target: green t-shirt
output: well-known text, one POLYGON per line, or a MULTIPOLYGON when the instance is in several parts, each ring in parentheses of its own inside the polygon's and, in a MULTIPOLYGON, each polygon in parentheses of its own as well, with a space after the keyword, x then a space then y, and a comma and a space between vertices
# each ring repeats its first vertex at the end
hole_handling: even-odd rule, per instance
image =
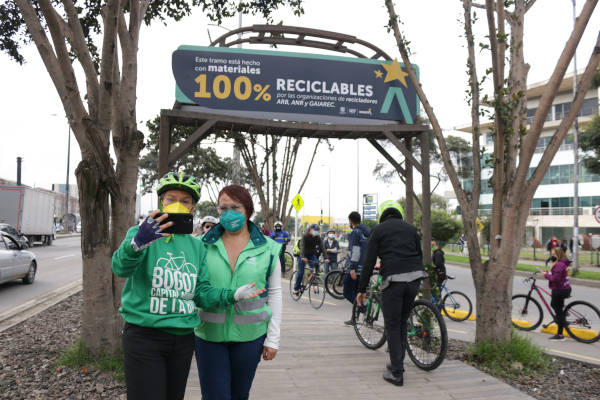
POLYGON ((201 242, 189 235, 176 235, 158 240, 141 251, 135 252, 130 244, 140 227, 135 225, 128 232, 125 239, 112 258, 112 269, 117 276, 127 279, 121 298, 122 306, 119 310, 124 320, 132 324, 160 329, 170 333, 180 335, 192 333, 194 328, 201 322, 195 307, 226 307, 234 303, 234 291, 226 288, 214 288, 209 284, 207 268, 201 268, 206 256, 206 250, 201 242))

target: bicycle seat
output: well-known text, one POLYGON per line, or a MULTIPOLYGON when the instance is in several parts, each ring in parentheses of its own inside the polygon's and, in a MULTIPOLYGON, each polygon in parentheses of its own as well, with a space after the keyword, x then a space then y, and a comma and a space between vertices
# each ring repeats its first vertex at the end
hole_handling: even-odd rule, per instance
POLYGON ((452 280, 456 278, 455 276, 446 275, 446 278, 450 280, 452 280))

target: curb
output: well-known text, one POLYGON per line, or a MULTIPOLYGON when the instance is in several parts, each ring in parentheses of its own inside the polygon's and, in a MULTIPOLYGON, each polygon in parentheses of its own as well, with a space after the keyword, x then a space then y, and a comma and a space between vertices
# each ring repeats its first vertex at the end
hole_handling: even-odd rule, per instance
MULTIPOLYGON (((591 280, 578 278, 570 278, 570 283, 593 288, 600 288, 600 281, 591 280)), ((446 262, 447 265, 470 269, 470 264, 454 262, 446 262)), ((527 277, 531 275, 531 272, 515 270, 513 275, 518 276, 527 277)))
POLYGON ((1 314, 0 315, 0 333, 12 327, 58 303, 76 293, 82 290, 82 278, 71 283, 44 294, 23 304, 1 314))

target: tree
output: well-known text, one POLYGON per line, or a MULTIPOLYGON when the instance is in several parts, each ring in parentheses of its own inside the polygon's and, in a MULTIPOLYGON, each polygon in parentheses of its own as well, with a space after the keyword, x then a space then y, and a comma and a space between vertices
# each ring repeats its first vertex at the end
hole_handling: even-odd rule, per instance
MULTIPOLYGON (((299 169, 296 165, 299 148, 304 138, 299 137, 280 137, 265 135, 263 139, 259 134, 234 132, 222 132, 231 138, 240 152, 255 188, 264 215, 263 220, 266 227, 272 231, 275 220, 280 220, 287 227, 293 207, 291 203, 286 212, 286 207, 291 200, 290 195, 292 175, 299 169)), ((318 139, 315 145, 314 150, 303 181, 296 192, 300 193, 308 177, 318 149, 322 139, 318 139)), ((326 139, 331 152, 333 149, 326 139)))
POLYGON ((436 238, 440 242, 450 242, 463 231, 463 226, 455 214, 449 214, 443 211, 432 209, 431 215, 432 221, 432 225, 431 229, 432 237, 436 238))
MULTIPOLYGON (((579 139, 580 147, 584 154, 582 158, 582 162, 588 172, 600 175, 600 115, 596 115, 591 121, 582 127, 579 139)), ((600 88, 600 69, 597 69, 591 85, 592 88, 600 88)))
POLYGON ((124 280, 117 278, 108 267, 113 253, 122 241, 126 231, 136 221, 135 202, 139 156, 145 136, 137 129, 136 105, 138 44, 142 22, 149 26, 153 21, 178 20, 191 14, 192 8, 196 6, 217 22, 241 12, 261 13, 269 22, 271 12, 279 6, 291 6, 296 14, 302 14, 302 0, 285 0, 223 1, 196 0, 192 1, 108 0, 64 0, 60 2, 48 0, 9 0, 0 5, 0 16, 2 20, 0 47, 7 55, 22 65, 25 61, 20 51, 21 46, 34 43, 54 84, 74 135, 82 153, 82 160, 76 170, 82 219, 83 297, 82 337, 85 344, 93 353, 112 352, 120 346, 119 336, 122 328, 122 321, 118 312, 124 280), (86 77, 85 88, 76 81, 73 63, 76 59, 81 66, 86 77), (111 144, 116 158, 114 164, 110 154, 111 144), (96 36, 102 41, 98 45, 95 41, 96 36))
POLYGON ((600 36, 584 72, 569 111, 557 128, 535 172, 528 178, 528 170, 547 115, 596 4, 597 0, 587 1, 564 48, 539 104, 531 126, 527 130, 526 81, 529 66, 525 63, 523 43, 525 15, 536 4, 535 0, 494 1, 486 0, 485 5, 475 3, 471 0, 462 0, 464 12, 464 33, 468 53, 467 70, 469 78, 468 102, 471 107, 472 127, 473 189, 467 191, 461 187, 459 172, 452 163, 449 149, 438 120, 410 62, 409 43, 399 28, 400 21, 392 0, 385 0, 390 19, 388 29, 393 32, 404 65, 430 121, 438 143, 445 167, 462 210, 462 217, 468 244, 471 268, 477 295, 477 320, 476 341, 490 340, 495 341, 510 340, 510 327, 512 282, 529 211, 535 192, 579 111, 600 60, 600 36), (493 170, 493 201, 492 205, 490 259, 484 263, 481 257, 476 223, 481 187, 480 117, 487 113, 481 108, 480 99, 492 107, 494 152, 489 165, 493 170), (476 70, 476 45, 472 27, 478 18, 472 8, 484 8, 489 32, 486 43, 478 45, 483 50, 490 50, 491 66, 481 81, 476 70), (493 85, 493 96, 481 96, 480 83, 490 75, 493 85), (508 72, 505 66, 508 59, 508 72))
MULTIPOLYGON (((219 191, 226 186, 232 184, 233 179, 233 164, 230 158, 221 158, 213 148, 197 146, 176 161, 173 168, 174 171, 183 171, 194 176, 203 189, 202 194, 207 194, 211 202, 216 203, 219 191)), ((143 193, 153 193, 154 185, 158 184, 158 160, 160 129, 160 115, 153 120, 145 122, 150 133, 146 141, 146 147, 150 151, 140 158, 140 176, 142 180, 143 193)), ((172 149, 174 149, 195 131, 195 127, 176 125, 173 129, 171 140, 172 149)), ((248 188, 254 188, 253 183, 246 168, 241 168, 240 172, 241 184, 248 188)), ((215 135, 215 141, 221 136, 215 135)), ((251 195, 255 191, 250 189, 251 195)))
POLYGON ((377 221, 369 219, 363 219, 361 222, 362 224, 366 226, 370 229, 371 229, 378 224, 377 221))
POLYGON ((203 218, 207 216, 212 216, 219 219, 219 215, 217 209, 217 203, 212 201, 202 201, 197 204, 194 210, 194 212, 199 218, 203 218))

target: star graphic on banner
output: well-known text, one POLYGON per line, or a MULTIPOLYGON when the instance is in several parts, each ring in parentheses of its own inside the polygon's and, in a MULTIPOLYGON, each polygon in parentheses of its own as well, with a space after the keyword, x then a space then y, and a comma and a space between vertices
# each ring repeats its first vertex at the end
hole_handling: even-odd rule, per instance
POLYGON ((387 72, 384 83, 398 79, 406 88, 407 86, 406 79, 405 79, 408 74, 402 70, 397 58, 395 58, 391 65, 386 64, 382 63, 381 65, 386 69, 387 72))
POLYGON ((376 78, 381 78, 383 77, 383 73, 379 70, 375 70, 376 78))

